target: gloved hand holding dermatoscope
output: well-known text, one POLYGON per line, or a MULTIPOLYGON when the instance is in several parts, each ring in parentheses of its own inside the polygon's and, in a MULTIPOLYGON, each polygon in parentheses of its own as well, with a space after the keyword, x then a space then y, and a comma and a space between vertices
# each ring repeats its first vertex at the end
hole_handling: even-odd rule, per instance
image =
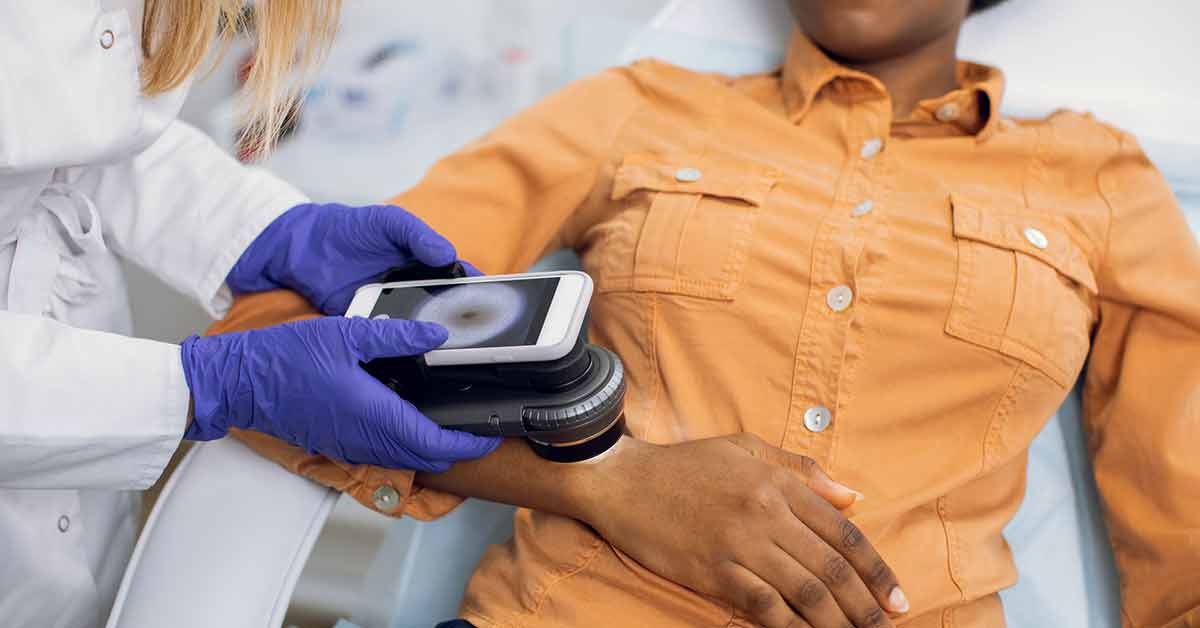
POLYGON ((623 429, 624 372, 619 358, 606 349, 586 344, 580 337, 592 290, 591 278, 580 272, 562 272, 469 278, 460 264, 438 269, 417 265, 392 272, 383 283, 365 286, 357 292, 346 316, 399 318, 435 322, 449 330, 449 340, 438 349, 418 357, 377 359, 363 365, 368 371, 442 427, 483 435, 527 438, 532 448, 542 457, 563 463, 589 459, 609 449, 619 438, 623 429))

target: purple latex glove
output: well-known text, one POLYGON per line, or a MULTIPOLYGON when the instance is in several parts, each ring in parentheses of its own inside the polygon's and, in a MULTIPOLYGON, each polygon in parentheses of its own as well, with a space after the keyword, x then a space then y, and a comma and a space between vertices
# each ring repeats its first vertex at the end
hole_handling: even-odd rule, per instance
POLYGON ((401 320, 370 320, 363 318, 323 318, 290 323, 265 329, 186 339, 182 346, 183 369, 193 398, 194 418, 183 437, 190 440, 210 440, 224 436, 231 427, 266 433, 303 448, 344 462, 435 472, 446 472, 455 461, 482 457, 496 448, 501 440, 441 428, 362 369, 359 363, 382 357, 395 357, 422 354, 444 344, 448 332, 438 324, 401 320))
POLYGON ((445 266, 455 261, 456 253, 453 245, 418 218, 401 208, 387 205, 359 207, 307 204, 294 207, 276 218, 244 252, 227 277, 227 283, 235 293, 259 292, 279 288, 290 288, 300 293, 325 314, 344 315, 357 288, 376 279, 387 270, 417 261, 430 266, 445 266))

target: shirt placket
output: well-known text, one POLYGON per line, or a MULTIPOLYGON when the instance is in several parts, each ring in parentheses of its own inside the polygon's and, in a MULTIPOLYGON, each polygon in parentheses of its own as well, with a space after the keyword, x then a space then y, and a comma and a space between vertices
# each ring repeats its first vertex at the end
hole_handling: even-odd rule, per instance
MULTIPOLYGON (((785 449, 804 453, 827 466, 841 428, 842 399, 841 382, 848 346, 855 341, 853 321, 862 307, 859 297, 860 261, 885 197, 882 163, 890 124, 890 102, 881 95, 849 106, 846 141, 848 153, 829 212, 822 217, 812 249, 811 278, 803 322, 796 348, 791 397, 783 444, 785 449)), ((850 100, 848 90, 867 88, 842 82, 831 86, 836 98, 850 100)))

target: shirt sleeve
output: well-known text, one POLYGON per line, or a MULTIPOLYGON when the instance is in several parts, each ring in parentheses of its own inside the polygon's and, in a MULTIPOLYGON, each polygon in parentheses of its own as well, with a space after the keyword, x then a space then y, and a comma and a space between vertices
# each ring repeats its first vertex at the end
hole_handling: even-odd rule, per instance
POLYGON ((455 244, 461 257, 489 273, 522 272, 552 249, 575 246, 582 230, 594 221, 600 205, 593 194, 621 128, 638 109, 641 98, 635 66, 614 69, 569 85, 514 117, 474 143, 438 162, 416 186, 391 201, 418 215, 455 244))
POLYGON ((178 445, 185 427, 189 399, 178 346, 95 331, 77 329, 50 319, 0 311, 0 444, 0 487, 23 489, 75 489, 144 490, 156 481, 178 445))
POLYGON ((1099 279, 1100 315, 1084 391, 1085 419, 1097 482, 1103 499, 1112 544, 1120 573, 1124 626, 1176 628, 1200 626, 1200 490, 1200 458, 1196 454, 1200 441, 1200 250, 1166 182, 1130 136, 1120 134, 1121 150, 1103 167, 1097 182, 1111 212, 1109 240, 1099 279))
MULTIPOLYGON (((638 91, 627 69, 615 69, 569 86, 514 117, 484 137, 436 164, 416 186, 391 201, 420 216, 456 245, 460 256, 490 273, 522 272, 547 251, 572 244, 591 219, 593 189, 620 128, 638 107, 638 91)), ((434 519, 452 511, 463 498, 415 485, 413 472, 336 462, 257 433, 235 432, 235 436, 264 456, 305 477, 350 495, 365 506, 387 515, 434 519), (398 499, 379 499, 394 492, 398 499)), ((239 296, 230 314, 209 332, 216 333, 264 326, 317 315, 315 309, 290 291, 239 296)))
POLYGON ((152 145, 133 157, 84 176, 96 176, 94 200, 103 211, 104 232, 121 255, 201 304, 213 317, 220 317, 229 307, 233 298, 224 280, 250 243, 278 216, 291 207, 306 202, 307 198, 293 187, 264 170, 243 165, 221 150, 209 137, 184 122, 175 119, 152 145))

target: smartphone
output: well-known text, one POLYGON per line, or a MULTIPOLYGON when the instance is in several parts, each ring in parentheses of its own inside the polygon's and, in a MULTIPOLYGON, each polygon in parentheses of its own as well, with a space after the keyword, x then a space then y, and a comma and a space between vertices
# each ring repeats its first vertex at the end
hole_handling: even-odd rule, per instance
POLYGON ((439 366, 552 361, 564 357, 577 342, 593 292, 593 281, 587 274, 575 271, 556 272, 403 282, 366 285, 358 290, 346 315, 379 319, 392 318, 435 322, 447 328, 450 337, 443 346, 425 355, 426 365, 439 366))

